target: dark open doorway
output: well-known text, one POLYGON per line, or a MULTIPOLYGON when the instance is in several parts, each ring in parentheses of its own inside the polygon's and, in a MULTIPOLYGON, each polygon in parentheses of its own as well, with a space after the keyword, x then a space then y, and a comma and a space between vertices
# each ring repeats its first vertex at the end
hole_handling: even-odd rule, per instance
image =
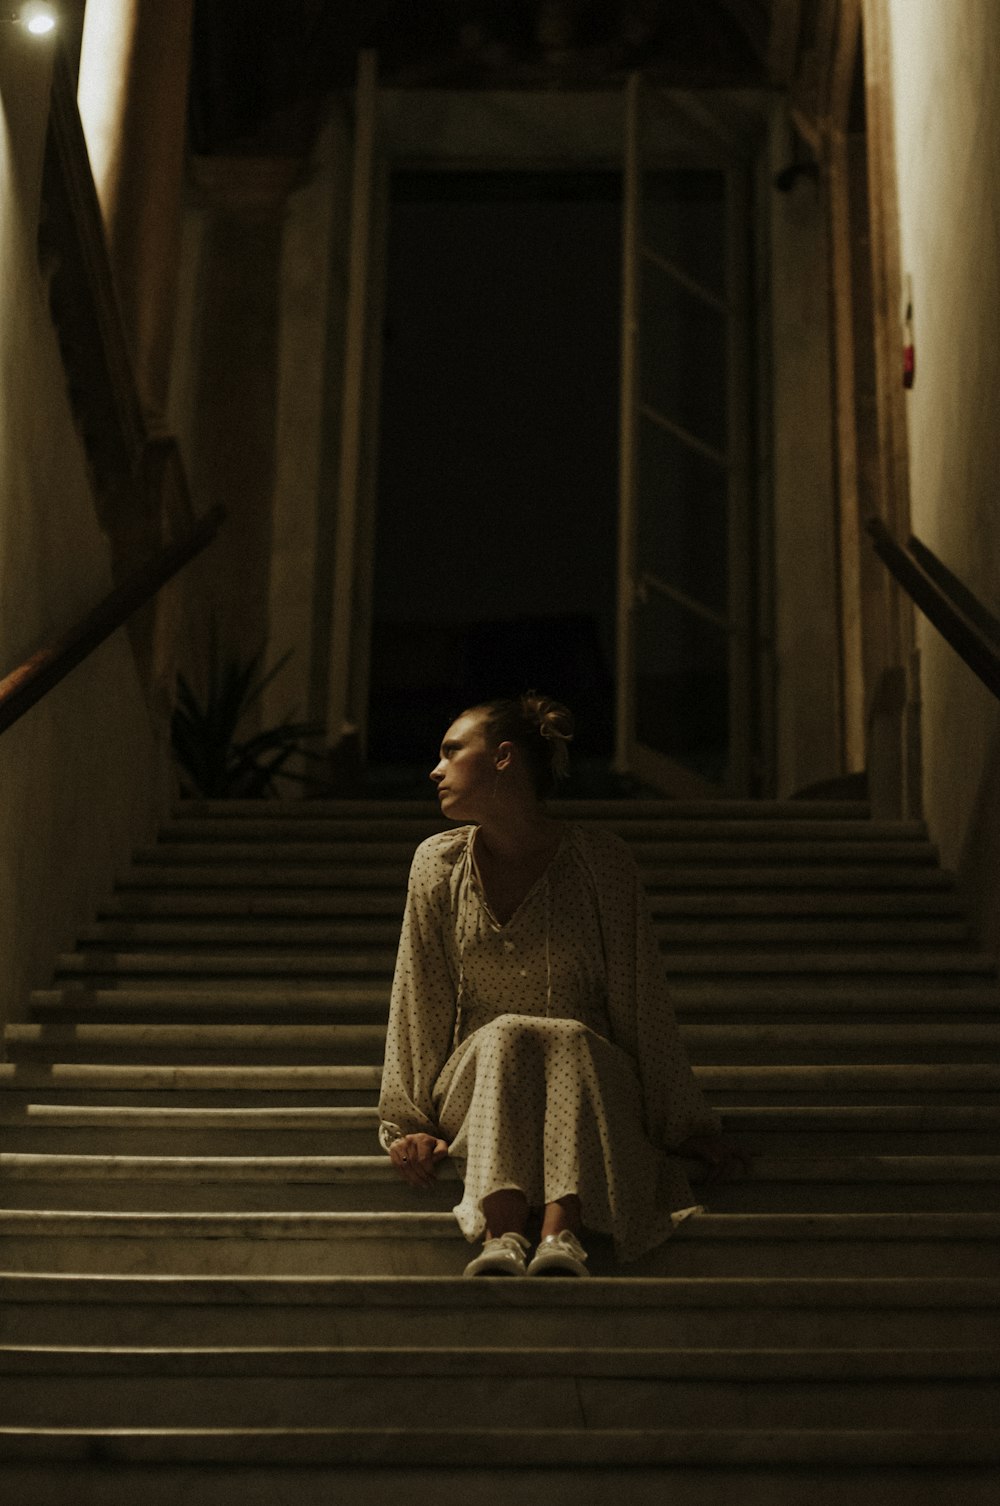
POLYGON ((612 738, 619 384, 621 191, 618 173, 492 172, 396 173, 391 191, 375 565, 369 752, 371 774, 406 782, 409 770, 426 770, 448 719, 475 700, 536 686, 567 701, 578 716, 577 762, 599 764, 610 757, 612 738))

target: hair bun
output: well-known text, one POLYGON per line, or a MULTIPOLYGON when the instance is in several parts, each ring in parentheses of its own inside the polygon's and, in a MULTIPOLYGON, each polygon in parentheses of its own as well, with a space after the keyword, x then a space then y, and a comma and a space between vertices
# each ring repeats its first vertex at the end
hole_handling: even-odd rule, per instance
POLYGON ((542 738, 551 743, 550 756, 553 775, 558 778, 567 777, 569 763, 568 744, 573 738, 575 727, 573 715, 564 704, 530 690, 522 698, 522 705, 525 717, 535 723, 542 738))

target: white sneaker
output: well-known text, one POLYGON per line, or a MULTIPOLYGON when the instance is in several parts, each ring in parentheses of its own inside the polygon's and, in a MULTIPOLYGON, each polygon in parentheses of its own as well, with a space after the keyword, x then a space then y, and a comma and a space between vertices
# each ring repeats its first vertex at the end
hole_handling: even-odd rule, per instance
POLYGON ((485 1241, 482 1252, 467 1265, 463 1273, 465 1277, 494 1276, 523 1276, 527 1274, 526 1256, 530 1248, 528 1241, 520 1235, 512 1232, 485 1241))
POLYGON ((527 1270, 528 1276, 563 1276, 588 1277, 589 1273, 584 1266, 588 1255, 577 1238, 570 1230, 564 1230, 558 1234, 542 1239, 527 1270))

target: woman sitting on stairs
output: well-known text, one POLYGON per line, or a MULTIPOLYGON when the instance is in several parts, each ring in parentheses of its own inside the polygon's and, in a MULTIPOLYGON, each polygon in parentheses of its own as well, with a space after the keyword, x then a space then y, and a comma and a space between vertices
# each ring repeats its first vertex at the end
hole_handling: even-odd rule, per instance
POLYGON ((679 1156, 703 1160, 709 1182, 746 1168, 745 1156, 720 1134, 720 1120, 707 1106, 691 1072, 668 997, 664 972, 636 867, 623 841, 608 832, 555 820, 541 802, 566 767, 573 718, 564 706, 536 694, 472 707, 448 728, 432 778, 444 816, 466 824, 423 841, 414 856, 393 986, 380 1105, 380 1140, 400 1175, 416 1189, 430 1186, 443 1157, 457 1161, 465 1188, 455 1214, 467 1239, 486 1241, 465 1275, 586 1275, 583 1228, 612 1236, 618 1260, 633 1260, 656 1246, 695 1208, 679 1156), (541 1212, 541 1240, 532 1260, 525 1232, 532 1209, 541 1212))

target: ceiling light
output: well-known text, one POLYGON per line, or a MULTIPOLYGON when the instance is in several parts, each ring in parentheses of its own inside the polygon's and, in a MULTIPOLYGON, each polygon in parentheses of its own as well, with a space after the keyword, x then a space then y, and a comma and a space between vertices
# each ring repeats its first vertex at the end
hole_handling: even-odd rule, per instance
POLYGON ((29 0, 20 8, 19 17, 21 23, 32 35, 43 36, 54 30, 57 24, 57 18, 54 6, 43 0, 29 0))

